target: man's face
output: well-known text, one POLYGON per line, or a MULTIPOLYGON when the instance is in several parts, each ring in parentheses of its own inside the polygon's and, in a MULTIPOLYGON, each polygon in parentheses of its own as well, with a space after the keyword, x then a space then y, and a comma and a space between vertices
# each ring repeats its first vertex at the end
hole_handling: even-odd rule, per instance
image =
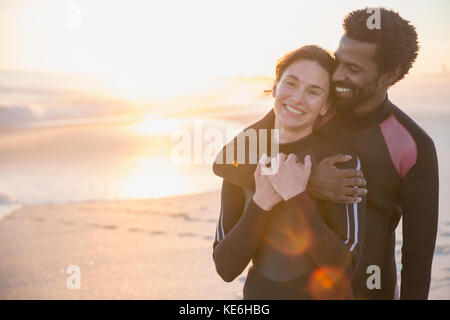
POLYGON ((344 106, 349 107, 353 109, 371 98, 376 94, 377 90, 382 90, 379 84, 380 76, 376 63, 374 60, 377 44, 369 43, 354 40, 344 35, 341 39, 338 49, 335 53, 336 61, 336 68, 332 76, 332 80, 335 87, 334 97, 337 107, 344 106))

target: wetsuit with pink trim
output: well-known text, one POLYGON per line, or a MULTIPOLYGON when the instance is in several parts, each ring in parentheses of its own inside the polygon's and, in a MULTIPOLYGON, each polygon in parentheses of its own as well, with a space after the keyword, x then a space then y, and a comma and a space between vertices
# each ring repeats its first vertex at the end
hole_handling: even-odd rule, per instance
POLYGON ((429 293, 432 261, 435 245, 438 220, 438 167, 435 147, 432 140, 425 131, 387 98, 371 112, 357 117, 349 108, 338 108, 336 115, 314 132, 325 141, 343 146, 351 150, 359 156, 368 189, 366 213, 367 223, 365 242, 360 264, 353 281, 354 294, 361 299, 393 299, 397 290, 397 275, 395 259, 395 230, 402 216, 403 241, 402 247, 401 291, 400 299, 427 299, 429 293), (367 268, 372 265, 380 267, 381 287, 367 286, 367 280, 373 272, 368 272, 367 268))
MULTIPOLYGON (((213 257, 217 271, 222 278, 228 282, 233 280, 243 272, 248 264, 252 261, 244 286, 244 299, 349 299, 353 298, 351 282, 360 259, 365 231, 364 201, 358 204, 337 204, 316 200, 305 191, 286 201, 282 201, 273 207, 271 211, 264 211, 251 199, 255 191, 254 174, 257 164, 224 164, 219 164, 216 159, 213 168, 215 174, 223 178, 221 197, 221 207, 213 247, 213 257)), ((341 153, 351 152, 346 148, 325 143, 312 134, 296 141, 279 145, 279 151, 288 154, 295 153, 301 161, 305 155, 310 154, 313 165, 324 158, 341 153)), ((274 127, 275 114, 272 109, 264 118, 247 128, 260 129, 270 129, 274 127)), ((353 159, 341 165, 342 168, 360 168, 360 162, 357 156, 353 154, 353 159)), ((231 143, 237 143, 235 138, 231 143)))

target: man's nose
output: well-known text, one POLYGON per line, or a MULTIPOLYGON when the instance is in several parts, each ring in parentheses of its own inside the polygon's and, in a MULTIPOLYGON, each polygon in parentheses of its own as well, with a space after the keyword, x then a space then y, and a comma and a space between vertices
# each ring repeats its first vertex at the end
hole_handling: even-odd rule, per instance
POLYGON ((344 71, 343 73, 343 69, 339 64, 338 66, 335 70, 332 76, 332 82, 342 82, 346 80, 346 77, 344 71))

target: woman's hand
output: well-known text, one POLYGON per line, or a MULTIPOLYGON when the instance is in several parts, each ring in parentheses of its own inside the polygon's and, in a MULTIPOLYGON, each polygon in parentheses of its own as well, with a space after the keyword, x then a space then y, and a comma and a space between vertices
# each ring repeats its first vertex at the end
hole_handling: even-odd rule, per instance
POLYGON ((266 211, 270 211, 276 204, 284 200, 276 191, 272 185, 271 181, 269 179, 269 175, 263 174, 262 170, 262 166, 266 163, 267 156, 264 154, 258 163, 254 174, 256 191, 253 197, 253 201, 261 208, 266 211))
POLYGON ((309 155, 306 156, 304 160, 304 164, 301 164, 295 154, 290 154, 287 156, 281 152, 277 158, 278 164, 277 162, 278 170, 273 174, 268 176, 276 192, 286 201, 295 196, 303 192, 306 188, 311 171, 311 159, 309 155))

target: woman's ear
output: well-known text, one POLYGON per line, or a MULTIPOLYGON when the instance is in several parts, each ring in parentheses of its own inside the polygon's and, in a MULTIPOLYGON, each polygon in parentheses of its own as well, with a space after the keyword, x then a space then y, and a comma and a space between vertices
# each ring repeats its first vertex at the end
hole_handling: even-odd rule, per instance
POLYGON ((277 85, 276 80, 273 85, 272 91, 272 95, 274 99, 276 96, 277 85))
POLYGON ((323 116, 327 113, 331 106, 331 102, 330 99, 327 99, 326 103, 323 105, 319 113, 322 117, 323 116))

